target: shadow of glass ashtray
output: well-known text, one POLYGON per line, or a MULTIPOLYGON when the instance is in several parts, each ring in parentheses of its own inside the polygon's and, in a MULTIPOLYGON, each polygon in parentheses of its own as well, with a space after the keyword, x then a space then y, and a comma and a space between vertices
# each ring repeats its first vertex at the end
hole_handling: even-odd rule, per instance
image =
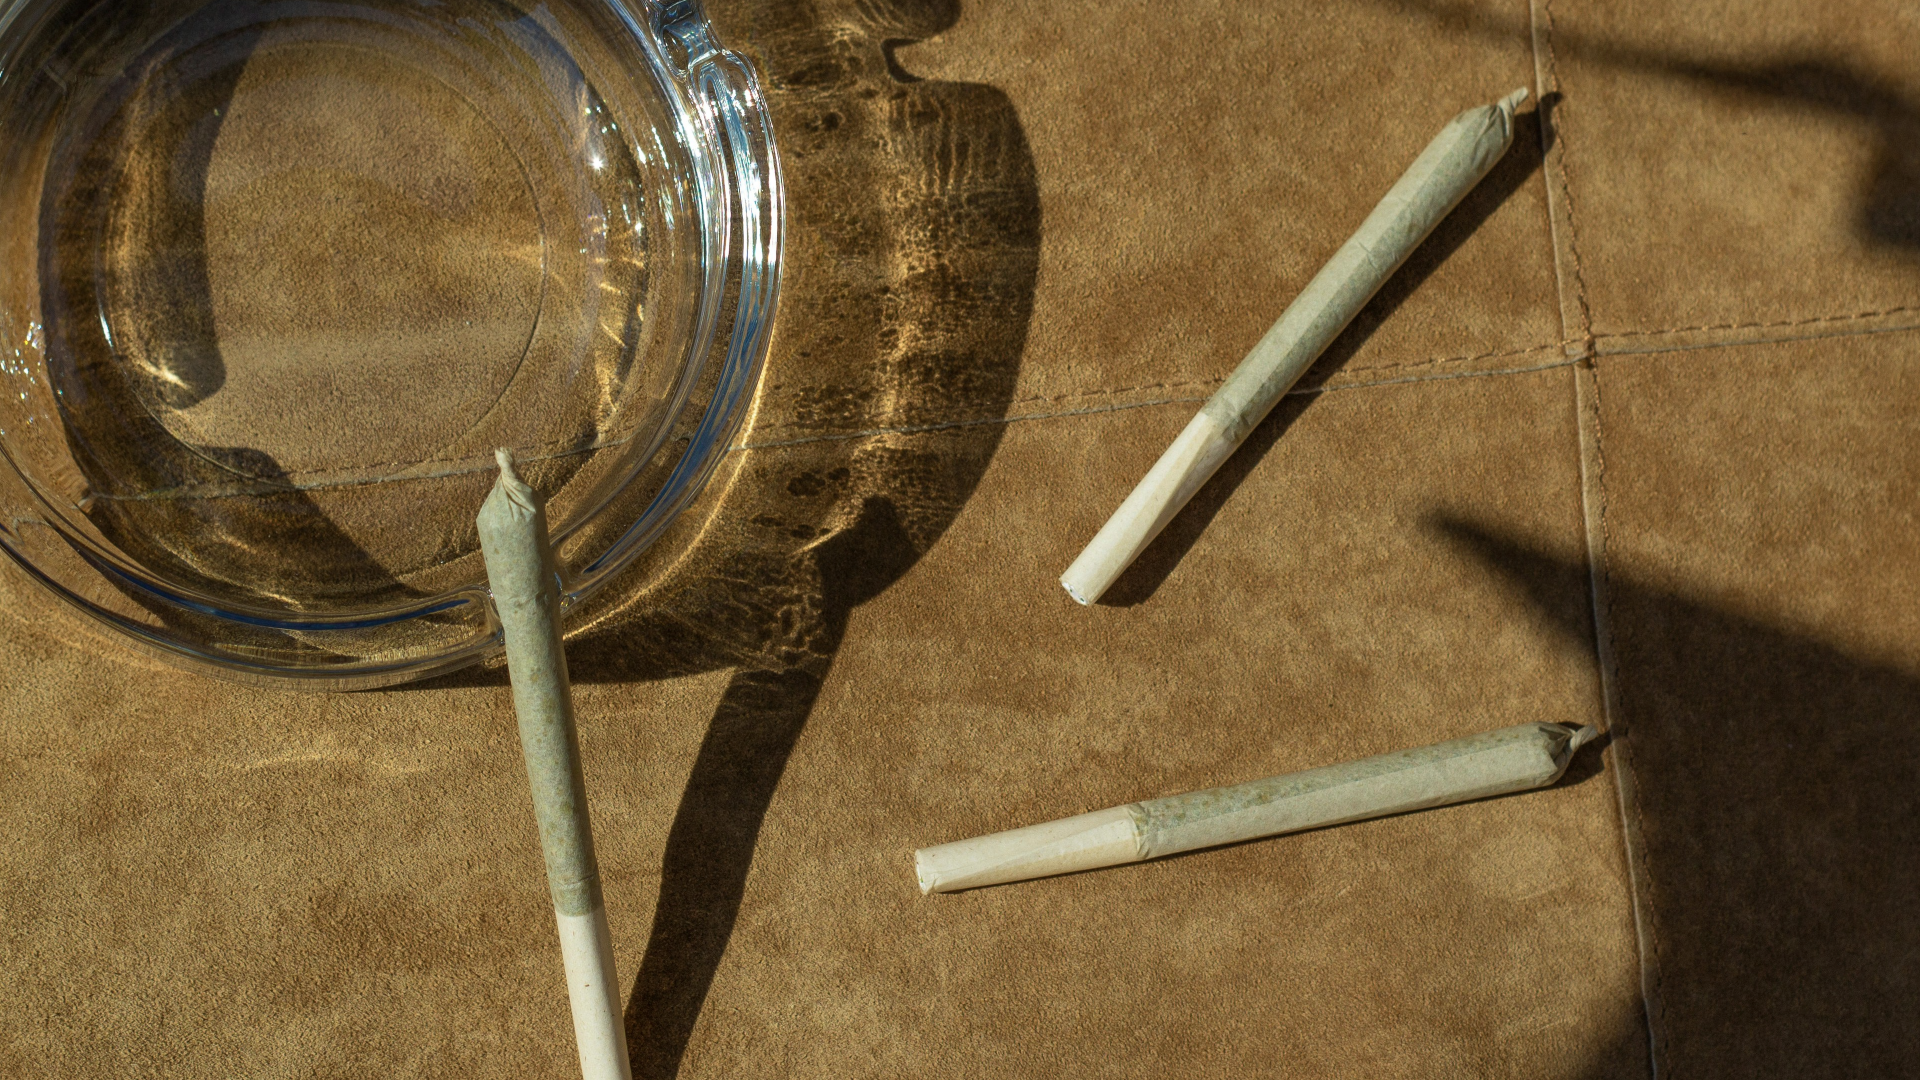
POLYGON ((41 584, 151 652, 235 678, 336 689, 392 684, 448 671, 487 656, 498 644, 473 518, 494 477, 493 449, 509 447, 547 503, 567 603, 590 593, 632 560, 698 492, 728 447, 755 388, 778 286, 782 186, 765 106, 751 66, 718 45, 698 4, 685 0, 550 0, 522 7, 499 0, 202 0, 130 4, 117 0, 0 0, 0 549, 41 584))

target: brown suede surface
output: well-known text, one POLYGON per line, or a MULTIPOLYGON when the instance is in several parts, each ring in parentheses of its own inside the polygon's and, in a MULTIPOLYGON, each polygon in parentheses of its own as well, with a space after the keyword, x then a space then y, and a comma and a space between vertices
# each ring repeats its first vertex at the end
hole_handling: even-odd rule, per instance
MULTIPOLYGON (((1920 561, 1914 559, 1920 267, 1919 19, 1908 4, 1575 0, 982 4, 973 0, 711 0, 723 36, 762 66, 786 165, 790 230, 783 300, 755 418, 712 489, 652 557, 587 606, 570 640, 588 785, 637 1076, 1178 1076, 1682 1078, 1898 1075, 1919 1053, 1920 922, 1908 900, 1920 886, 1920 561), (1553 789, 1064 878, 929 898, 914 889, 911 849, 1138 799, 1304 768, 1535 719, 1611 728, 1553 789), (1055 578, 1191 414, 1448 116, 1524 85, 1549 93, 1547 134, 1530 104, 1514 149, 1098 607, 1074 606, 1055 578)), ((483 668, 397 691, 332 695, 253 690, 144 661, 11 572, 0 574, 0 927, 0 1072, 8 1076, 565 1077, 577 1074, 554 927, 503 674, 483 668)))

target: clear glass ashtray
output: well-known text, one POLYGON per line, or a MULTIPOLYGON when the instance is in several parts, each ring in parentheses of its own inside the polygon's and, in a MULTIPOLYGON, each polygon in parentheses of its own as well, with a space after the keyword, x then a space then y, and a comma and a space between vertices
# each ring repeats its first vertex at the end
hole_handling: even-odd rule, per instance
POLYGON ((0 549, 37 581, 153 652, 239 678, 343 689, 390 684, 462 667, 498 648, 473 517, 494 478, 493 449, 507 446, 548 503, 565 598, 576 601, 626 566, 697 493, 728 446, 756 385, 778 283, 782 187, 765 107, 750 65, 720 47, 694 0, 158 0, 0 0, 0 549))

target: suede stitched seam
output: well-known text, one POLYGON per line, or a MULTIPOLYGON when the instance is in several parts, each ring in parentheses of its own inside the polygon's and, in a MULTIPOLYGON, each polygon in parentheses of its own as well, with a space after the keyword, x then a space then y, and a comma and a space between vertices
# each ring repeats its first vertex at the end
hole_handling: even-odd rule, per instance
MULTIPOLYGON (((1550 352, 1581 344, 1591 352, 1599 342, 1639 338, 1656 338, 1690 333, 1783 328, 1844 323, 1901 314, 1920 313, 1920 306, 1898 306, 1875 310, 1783 320, 1611 331, 1577 339, 1572 337, 1526 347, 1341 368, 1342 373, 1382 372, 1470 363, 1550 352)), ((1024 405, 1117 397, 1147 391, 1172 391, 1221 385, 1223 376, 1203 379, 1173 380, 1112 388, 1026 396, 1008 401, 1008 408, 1024 405)), ((1077 415, 1096 410, 1072 410, 1050 415, 958 418, 921 425, 861 429, 851 432, 820 432, 820 439, 861 437, 870 434, 925 430, 948 426, 1077 415)), ((788 420, 754 427, 755 433, 763 434, 823 427, 815 421, 788 420)), ((1392 383, 1364 382, 1318 387, 1310 391, 1350 389, 1392 383)), ((1136 403, 1127 407, 1190 400, 1179 397, 1136 403)), ((1660 350, 1622 350, 1608 355, 1631 356, 1660 350)), ((596 444, 562 453, 588 452, 613 444, 596 444)), ((1763 342, 1735 341, 1707 343, 1732 347, 1763 342)), ((1524 367, 1520 372, 1539 370, 1524 367)), ((752 447, 775 445, 756 443, 752 447)))
MULTIPOLYGON (((1597 518, 1602 545, 1596 568, 1599 575, 1606 625, 1611 639, 1616 623, 1609 562, 1612 544, 1604 479, 1606 467, 1603 433, 1601 371, 1597 356, 1583 361, 1590 365, 1593 390, 1594 442, 1598 499, 1597 518)), ((1620 678, 1616 638, 1612 652, 1613 694, 1622 746, 1619 762, 1628 779, 1627 790, 1642 856, 1646 840, 1645 814, 1637 779, 1631 771, 1632 724, 1624 720, 1628 712, 1623 682, 1620 678)), ((1644 1005, 1653 1015, 1649 1021, 1657 1021, 1663 996, 1664 953, 1658 904, 1653 901, 1658 889, 1650 860, 1643 857, 1638 861, 1647 901, 1645 914, 1653 960, 1651 973, 1653 993, 1644 1005)), ((1670 1051, 1673 1037, 1663 1024, 1655 1023, 1653 1030, 1665 1033, 1662 1038, 1653 1041, 1650 1052, 1656 1079, 1661 1072, 1661 1042, 1670 1051)))
MULTIPOLYGON (((1353 373, 1394 370, 1513 357, 1548 351, 1563 346, 1567 342, 1555 342, 1520 348, 1359 366, 1344 366, 1339 371, 1343 373, 1353 373)), ((1104 390, 1074 392, 1052 395, 1035 395, 1010 401, 1008 407, 1039 402, 1055 402, 1080 398, 1111 397, 1147 390, 1166 390, 1219 385, 1225 381, 1225 376, 1147 384, 1104 390)))
MULTIPOLYGON (((920 424, 831 432, 785 440, 736 444, 734 450, 763 449, 892 434, 911 434, 990 424, 1062 418, 1167 404, 1204 401, 1205 397, 1172 396, 1108 406, 999 417, 966 417, 920 424)), ((314 481, 297 479, 299 473, 277 481, 257 481, 275 491, 332 489, 404 480, 437 479, 492 469, 492 463, 475 457, 449 457, 410 462, 373 463, 367 469, 441 467, 402 476, 374 476, 314 481)), ((1778 328, 1829 324, 1920 312, 1920 306, 1897 306, 1878 310, 1776 321, 1613 332, 1596 336, 1592 341, 1661 336, 1708 331, 1778 328)), ((1548 353, 1580 342, 1574 338, 1528 347, 1346 368, 1347 373, 1402 371, 1548 353)), ((1522 374, 1569 366, 1579 361, 1573 358, 1551 364, 1415 378, 1371 380, 1293 390, 1288 397, 1468 377, 1522 374)), ((1150 390, 1175 390, 1218 386, 1225 377, 1161 382, 1112 389, 1025 397, 1008 403, 1014 405, 1108 398, 1150 390)), ((619 447, 633 440, 631 435, 598 438, 584 444, 565 439, 548 441, 521 449, 521 455, 531 460, 557 459, 619 447)), ((96 495, 101 499, 134 501, 228 497, 251 493, 242 486, 239 490, 204 492, 177 489, 134 496, 96 495)), ((789 421, 753 429, 756 434, 808 428, 807 421, 789 421)), ((1608 355, 1622 357, 1653 354, 1664 350, 1622 350, 1608 355)), ((1729 341, 1700 347, 1736 347, 1767 342, 1729 341)), ((1895 332, 1919 327, 1893 327, 1856 333, 1895 332)))
MULTIPOLYGON (((1010 409, 1022 405, 1117 397, 1132 393, 1159 390, 1168 391, 1204 387, 1216 387, 1225 381, 1225 375, 1209 378, 1141 384, 1117 388, 1035 395, 1014 399, 1007 404, 1010 409)), ((1483 361, 1549 352, 1563 346, 1568 342, 1554 342, 1529 347, 1345 368, 1341 369, 1345 373, 1379 372, 1483 361)), ((755 433, 768 433, 820 426, 803 420, 790 420, 756 427, 755 433)), ((1379 381, 1318 387, 1289 393, 1304 393, 1386 384, 1379 381)), ((987 422, 993 418, 977 417, 937 423, 964 423, 987 422)), ((1154 404, 1188 399, 1184 398, 1169 398, 1159 402, 1146 402, 1137 404, 1154 404)), ((1028 419, 1020 416, 1007 416, 998 419, 1028 419)), ((1078 410, 1057 415, 1078 415, 1078 410)), ((871 431, 891 431, 896 429, 884 428, 871 431)))
POLYGON ((1092 397, 1110 397, 1150 390, 1170 390, 1204 386, 1216 386, 1224 381, 1224 377, 1180 381, 1168 381, 1102 390, 1078 392, 1050 395, 1034 395, 1009 401, 1009 407, 1044 402, 1048 403, 1092 397))
MULTIPOLYGON (((1556 124, 1559 155, 1558 180, 1565 209, 1566 245, 1580 319, 1579 331, 1583 348, 1590 352, 1593 346, 1592 316, 1578 247, 1574 200, 1571 194, 1569 153, 1563 125, 1556 124)), ((1548 71, 1553 72, 1557 90, 1557 57, 1553 44, 1552 0, 1543 0, 1541 7, 1543 18, 1548 71)), ((1563 98, 1559 108, 1565 109, 1563 98)))
POLYGON ((1727 323, 1658 329, 1611 331, 1595 335, 1596 339, 1612 339, 1642 336, 1665 336, 1687 333, 1740 330, 1785 328, 1852 321, 1901 314, 1920 313, 1920 306, 1904 305, 1875 310, 1763 322, 1727 323))
POLYGON ((1464 363, 1526 355, 1562 348, 1567 342, 1554 342, 1517 349, 1494 351, 1415 361, 1410 361, 1343 368, 1344 371, 1357 372, 1394 370, 1452 363, 1464 363))
POLYGON ((848 441, 896 435, 912 435, 991 425, 1102 414, 1176 403, 1196 403, 1204 401, 1204 397, 1187 396, 1156 399, 1065 411, 1022 415, 981 417, 831 433, 767 442, 758 442, 736 445, 733 450, 750 451, 786 448, 827 442, 848 441))
MULTIPOLYGON (((1652 885, 1644 855, 1644 821, 1627 745, 1629 725, 1623 724, 1617 651, 1613 636, 1614 615, 1608 560, 1611 546, 1607 509, 1600 381, 1591 308, 1578 249, 1574 201, 1571 194, 1569 152, 1564 124, 1554 124, 1555 150, 1544 164, 1543 177, 1550 186, 1557 182, 1562 203, 1559 216, 1552 212, 1552 190, 1549 186, 1549 231, 1563 320, 1567 314, 1560 256, 1560 225, 1565 229, 1566 272, 1571 276, 1578 326, 1563 326, 1563 334, 1580 336, 1579 359, 1593 388, 1591 441, 1593 462, 1592 502, 1587 499, 1586 437, 1583 431, 1580 448, 1583 517, 1592 514, 1588 531, 1588 565, 1593 604, 1597 673, 1602 682, 1603 709, 1610 705, 1613 714, 1605 717, 1609 727, 1621 729, 1616 765, 1616 791, 1631 792, 1633 822, 1628 824, 1626 798, 1620 800, 1623 852, 1627 862, 1629 898, 1635 918, 1635 933, 1647 1042, 1647 1062, 1652 1080, 1658 1080, 1662 1071, 1659 1010, 1661 971, 1659 928, 1653 914, 1652 885)), ((1552 0, 1536 0, 1529 6, 1536 15, 1531 41, 1543 103, 1548 92, 1558 92, 1552 0)), ((1582 373, 1576 368, 1574 382, 1577 426, 1584 428, 1589 413, 1581 398, 1582 373)), ((1549 135, 1548 116, 1541 115, 1543 140, 1549 135)))
MULTIPOLYGON (((767 434, 813 427, 816 433, 787 439, 735 444, 733 450, 757 450, 889 435, 913 434, 984 425, 1067 418, 1170 404, 1204 402, 1207 396, 1181 395, 1073 409, 1010 415, 964 417, 920 423, 825 432, 802 420, 756 427, 752 434, 767 434)), ((1291 390, 1288 397, 1467 378, 1524 374, 1574 366, 1599 357, 1583 354, 1545 364, 1343 383, 1291 390)), ((1345 369, 1354 372, 1388 372, 1547 353, 1581 342, 1574 338, 1527 348, 1345 369)), ((1116 389, 1033 396, 1014 400, 1013 405, 1110 398, 1141 391, 1215 387, 1225 378, 1150 383, 1116 389)), ((1634 337, 1651 337, 1690 332, 1696 328, 1602 335, 1594 341, 1634 337)), ((1795 321, 1789 325, 1845 322, 1882 313, 1870 312, 1847 316, 1828 316, 1795 321)), ((1608 359, 1655 355, 1670 349, 1628 349, 1604 354, 1608 359)), ((1729 341, 1703 344, 1696 348, 1733 348, 1776 343, 1771 341, 1729 341)), ((1839 336, 1920 330, 1920 326, 1856 330, 1839 336)), ((1779 324, 1737 324, 1742 327, 1779 324)))
MULTIPOLYGON (((840 432, 834 432, 775 441, 738 444, 731 449, 738 451, 752 451, 898 435, 910 435, 997 424, 1007 424, 1095 415, 1173 404, 1200 404, 1208 397, 1187 395, 1060 411, 968 418, 840 432)), ((1574 366, 1578 360, 1566 358, 1543 364, 1521 367, 1421 375, 1292 390, 1285 397, 1317 396, 1321 394, 1417 383, 1536 373, 1574 366)), ((1211 385, 1225 380, 1211 380, 1202 383, 1170 385, 1211 385)), ((1546 351, 1544 347, 1529 352, 1546 351)))
MULTIPOLYGON (((1346 373, 1398 371, 1540 354, 1580 343, 1591 353, 1597 342, 1704 332, 1784 328, 1831 324, 1920 312, 1920 305, 1903 305, 1874 310, 1782 320, 1619 331, 1519 348, 1343 368, 1346 373)), ((738 444, 732 449, 759 449, 888 434, 908 434, 995 423, 1059 418, 1206 399, 1179 396, 1105 407, 1022 415, 965 418, 921 424, 828 433, 767 443, 738 444)), ((292 474, 281 480, 257 480, 273 490, 302 491, 350 487, 404 480, 437 479, 491 470, 493 463, 477 456, 371 463, 362 469, 405 468, 430 470, 401 476, 381 475, 314 481, 292 474)), ((1152 383, 1109 389, 1024 397, 1009 402, 1009 406, 1116 397, 1131 393, 1219 386, 1223 377, 1152 383)), ((614 449, 632 441, 632 434, 597 438, 583 444, 573 439, 555 439, 522 448, 518 453, 530 460, 549 460, 614 449)), ((1363 381, 1291 391, 1289 396, 1394 385, 1417 381, 1446 381, 1442 378, 1363 381)), ((101 499, 117 501, 150 501, 187 497, 204 498, 249 492, 201 493, 166 491, 133 496, 97 495, 101 499)), ((1574 360, 1547 365, 1462 374, 1469 375, 1520 374, 1566 366, 1574 360)), ((807 421, 787 421, 754 429, 765 433, 808 428, 807 421)), ((1766 342, 1708 342, 1703 347, 1735 347, 1766 342)), ((1608 355, 1624 357, 1649 354, 1660 350, 1625 350, 1608 355)))

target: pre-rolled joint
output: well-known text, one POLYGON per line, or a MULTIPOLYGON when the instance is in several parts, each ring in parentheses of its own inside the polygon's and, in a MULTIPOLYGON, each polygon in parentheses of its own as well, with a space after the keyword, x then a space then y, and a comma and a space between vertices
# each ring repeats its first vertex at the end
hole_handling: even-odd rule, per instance
POLYGON ((475 520, 506 655, 522 749, 559 930, 584 1080, 630 1080, 625 1033, 591 830, 558 612, 558 590, 543 502, 514 472, 511 452, 496 451, 500 474, 475 520))
POLYGON ((922 893, 949 892, 1123 864, 1262 837, 1486 798, 1551 785, 1562 776, 1575 750, 1598 735, 1597 728, 1535 722, 1344 763, 1224 787, 1173 795, 915 851, 916 876, 922 893))

